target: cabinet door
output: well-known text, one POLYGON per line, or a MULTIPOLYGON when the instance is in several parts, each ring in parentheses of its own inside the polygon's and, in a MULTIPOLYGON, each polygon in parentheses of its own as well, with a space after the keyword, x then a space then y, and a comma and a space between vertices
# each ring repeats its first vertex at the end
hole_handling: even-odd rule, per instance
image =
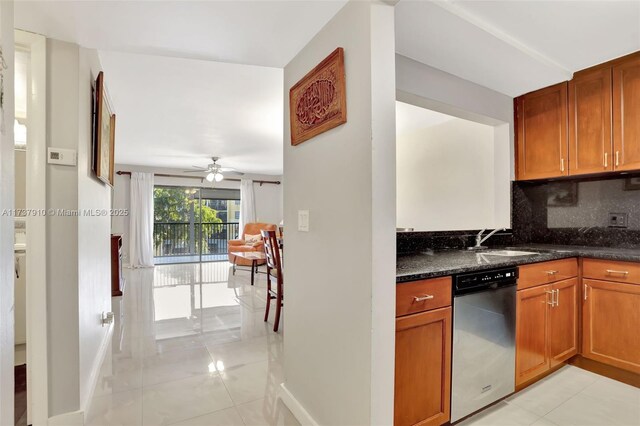
POLYGON ((640 169, 640 121, 637 117, 640 117, 640 53, 622 61, 613 67, 613 115, 614 163, 615 170, 631 170, 640 169))
POLYGON ((608 364, 634 372, 640 373, 640 340, 637 335, 640 328, 640 285, 583 279, 583 356, 608 364))
POLYGON ((574 278, 553 284, 550 289, 555 293, 552 296, 555 303, 549 306, 549 319, 548 342, 550 362, 552 367, 560 363, 577 354, 578 350, 578 278, 574 278))
POLYGON ((577 73, 568 85, 569 97, 569 175, 576 175, 590 173, 596 173, 613 170, 613 157, 611 129, 612 113, 611 105, 612 79, 611 67, 582 73, 577 73))
POLYGON ((422 425, 442 425, 450 419, 451 342, 451 308, 447 307, 403 317, 396 319, 395 417, 394 422, 395 426, 422 425))
POLYGON ((521 180, 547 178, 568 175, 568 136, 567 132, 568 122, 567 91, 567 82, 559 84, 524 95, 516 99, 517 145, 517 178, 521 180))
POLYGON ((550 365, 547 347, 547 341, 548 305, 551 301, 550 284, 517 291, 516 320, 516 385, 522 384, 548 370, 550 365))

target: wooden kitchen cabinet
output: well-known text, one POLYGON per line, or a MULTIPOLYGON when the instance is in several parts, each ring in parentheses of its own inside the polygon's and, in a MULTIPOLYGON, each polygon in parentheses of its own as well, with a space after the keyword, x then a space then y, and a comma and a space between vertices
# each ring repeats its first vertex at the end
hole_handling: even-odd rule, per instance
POLYGON ((396 318, 395 406, 394 413, 394 426, 427 425, 441 425, 448 422, 450 417, 451 368, 452 307, 447 307, 396 318))
POLYGON ((550 285, 542 285, 535 287, 517 291, 516 302, 516 385, 522 384, 547 371, 550 365, 547 347, 547 335, 549 312, 547 307, 550 302, 550 285))
POLYGON ((549 305, 549 323, 548 340, 550 368, 552 368, 572 357, 578 353, 578 336, 579 332, 578 313, 579 287, 577 278, 562 281, 551 285, 551 291, 553 292, 554 306, 549 305))
POLYGON ((640 374, 640 341, 638 334, 640 327, 640 285, 589 279, 583 279, 583 342, 582 355, 587 358, 640 374))
POLYGON ((578 307, 579 291, 576 259, 565 259, 556 261, 520 266, 518 288, 516 299, 516 386, 520 386, 535 379, 578 353, 578 307))
POLYGON ((567 81, 516 98, 515 102, 517 131, 516 132, 516 174, 518 180, 550 178, 568 175, 569 166, 568 133, 567 81))
POLYGON ((621 171, 635 170, 640 169, 640 121, 637 117, 640 117, 640 51, 638 53, 622 58, 614 62, 613 71, 613 133, 614 155, 614 170, 621 171))
POLYGON ((525 94, 515 99, 516 153, 516 180, 526 180, 611 172, 640 170, 640 70, 640 51, 575 73, 572 80, 525 94))
POLYGON ((568 85, 569 101, 569 175, 576 175, 612 171, 614 163, 611 127, 612 123, 612 67, 604 67, 576 73, 568 85))

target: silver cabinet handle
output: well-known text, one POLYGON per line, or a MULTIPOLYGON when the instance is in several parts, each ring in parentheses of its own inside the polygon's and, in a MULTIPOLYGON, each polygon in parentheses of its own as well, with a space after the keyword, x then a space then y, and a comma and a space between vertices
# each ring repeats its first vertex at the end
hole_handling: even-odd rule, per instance
POLYGON ((555 300, 556 306, 559 306, 559 289, 556 289, 555 292, 555 300))
POLYGON ((558 273, 560 271, 554 270, 546 270, 548 271, 544 271, 549 275, 554 275, 558 273))
POLYGON ((616 151, 615 156, 615 165, 617 168, 620 164, 619 163, 619 151, 616 151))
POLYGON ((604 154, 604 168, 607 168, 608 166, 608 154, 606 151, 604 154))
POLYGON ((561 172, 564 172, 565 170, 565 162, 564 158, 561 158, 561 172))
POLYGON ((628 271, 624 271, 616 270, 607 269, 606 272, 608 274, 615 274, 628 275, 629 273, 628 271))
POLYGON ((432 295, 425 295, 420 297, 416 296, 414 298, 414 302, 421 302, 427 300, 433 299, 435 297, 432 295))
POLYGON ((555 296, 555 291, 553 290, 549 290, 551 291, 547 291, 544 293, 551 294, 551 302, 547 302, 548 305, 555 306, 555 299, 554 294, 555 296))
POLYGON ((587 298, 587 292, 588 288, 587 284, 584 284, 584 299, 586 302, 587 298))

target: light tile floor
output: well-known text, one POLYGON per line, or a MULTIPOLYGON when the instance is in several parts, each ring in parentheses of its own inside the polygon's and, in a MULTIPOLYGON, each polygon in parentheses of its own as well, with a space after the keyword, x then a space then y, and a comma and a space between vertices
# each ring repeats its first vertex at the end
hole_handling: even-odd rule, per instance
POLYGON ((123 298, 114 298, 115 326, 110 350, 103 364, 101 374, 87 417, 88 425, 208 425, 299 425, 292 414, 276 396, 278 386, 283 380, 282 364, 283 320, 278 334, 272 331, 273 311, 268 324, 263 322, 266 280, 264 275, 258 274, 255 287, 250 286, 249 272, 241 269, 232 276, 228 262, 197 264, 161 265, 151 269, 125 270, 126 286, 123 298))
POLYGON ((497 404, 455 425, 458 426, 517 426, 521 425, 550 426, 640 426, 640 389, 595 374, 572 366, 566 366, 550 376, 497 404))
MULTIPOLYGON (((88 425, 189 425, 193 426, 242 425, 299 425, 292 414, 276 396, 278 386, 283 381, 282 364, 283 323, 278 334, 272 331, 273 311, 269 323, 263 323, 266 284, 264 275, 258 274, 255 287, 250 286, 249 271, 241 270, 232 276, 228 262, 197 264, 161 265, 151 269, 125 270, 127 285, 123 297, 114 299, 115 324, 111 348, 105 361, 87 418, 88 425)), ((514 426, 519 425, 554 426, 640 426, 640 390, 568 365, 534 385, 456 425, 514 426)))

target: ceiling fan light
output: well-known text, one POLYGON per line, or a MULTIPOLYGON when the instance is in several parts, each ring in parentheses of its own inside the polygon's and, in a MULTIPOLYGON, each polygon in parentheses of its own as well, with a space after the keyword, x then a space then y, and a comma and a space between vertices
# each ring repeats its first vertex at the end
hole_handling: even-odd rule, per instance
POLYGON ((212 172, 211 172, 207 174, 206 179, 207 181, 212 182, 213 182, 214 179, 216 175, 212 172))
POLYGON ((225 178, 224 177, 222 173, 217 172, 214 177, 216 182, 220 182, 221 181, 225 178))

